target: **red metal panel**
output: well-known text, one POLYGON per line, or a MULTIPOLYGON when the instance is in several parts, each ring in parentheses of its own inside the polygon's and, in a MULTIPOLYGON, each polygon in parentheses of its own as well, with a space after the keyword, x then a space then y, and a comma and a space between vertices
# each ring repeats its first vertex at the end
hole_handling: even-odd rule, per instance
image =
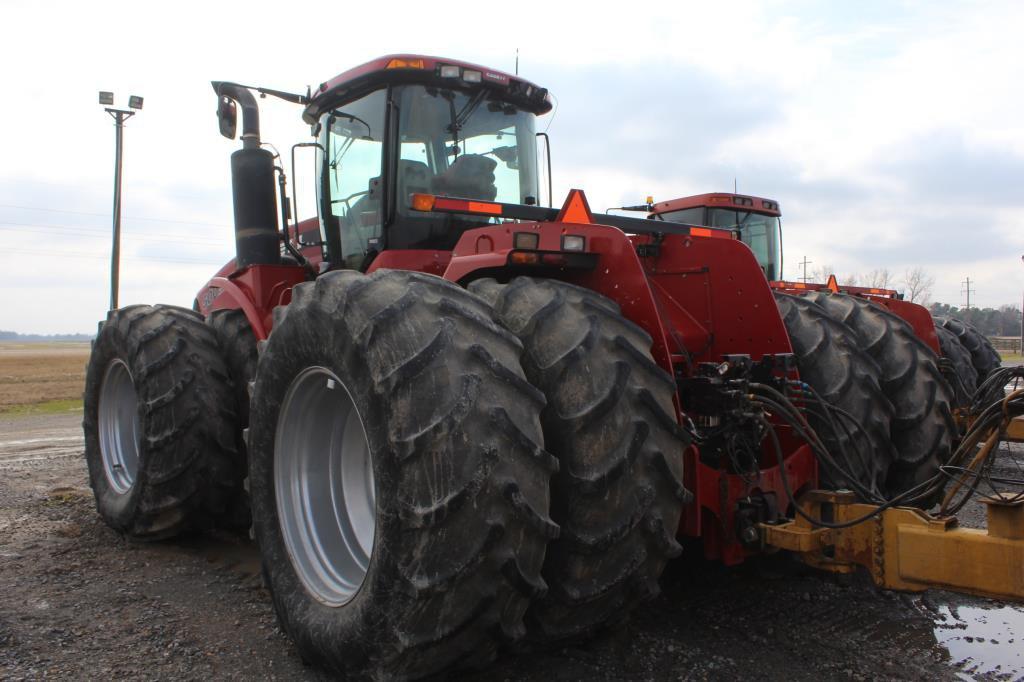
MULTIPOLYGON (((785 514, 788 506, 788 499, 782 483, 782 474, 778 466, 762 469, 753 480, 714 469, 700 461, 692 447, 687 453, 685 467, 687 488, 695 492, 695 500, 685 507, 680 527, 680 534, 702 538, 706 558, 720 560, 727 565, 736 565, 753 553, 740 543, 736 535, 736 513, 738 501, 758 493, 771 493, 775 495, 780 511, 785 514)), ((785 459, 785 471, 790 490, 796 495, 817 486, 817 462, 809 446, 803 444, 785 459)))
POLYGON ((274 307, 290 302, 291 287, 307 279, 308 271, 305 267, 292 265, 254 265, 226 276, 215 276, 200 291, 196 298, 200 313, 207 315, 214 310, 239 308, 244 311, 258 340, 266 339, 272 327, 272 314, 274 307))
MULTIPOLYGON (((749 354, 756 362, 762 355, 793 352, 770 287, 750 248, 740 241, 692 236, 666 236, 660 246, 660 255, 643 260, 665 315, 695 361, 720 361, 722 354, 749 354)), ((647 237, 633 237, 639 243, 652 241, 647 237)))
POLYGON ((594 271, 565 270, 557 274, 560 279, 592 289, 616 301, 626 317, 646 330, 653 340, 652 354, 656 362, 672 374, 673 368, 662 320, 645 274, 636 254, 634 245, 622 231, 616 228, 598 225, 553 222, 549 223, 511 223, 467 230, 457 244, 444 277, 453 281, 462 282, 470 280, 475 271, 506 267, 508 254, 513 248, 513 234, 517 232, 536 232, 539 236, 538 250, 561 251, 561 237, 567 234, 583 236, 585 240, 584 251, 598 255, 598 265, 594 271))

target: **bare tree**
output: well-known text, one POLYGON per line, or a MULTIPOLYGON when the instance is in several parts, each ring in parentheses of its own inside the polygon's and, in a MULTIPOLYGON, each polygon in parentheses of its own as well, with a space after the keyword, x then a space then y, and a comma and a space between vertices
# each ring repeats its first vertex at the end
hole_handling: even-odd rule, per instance
POLYGON ((889 288, 893 278, 891 272, 886 268, 877 268, 869 273, 865 278, 864 285, 869 287, 885 289, 889 288))
POLYGON ((850 286, 852 287, 857 286, 861 278, 860 274, 854 273, 845 275, 838 279, 839 283, 844 286, 850 286))
POLYGON ((904 278, 904 282, 906 285, 905 297, 912 302, 927 306, 930 300, 930 295, 935 282, 934 277, 930 275, 922 268, 919 266, 906 271, 904 278))
POLYGON ((832 265, 827 264, 818 267, 813 270, 810 275, 810 281, 814 283, 819 283, 823 284, 826 283, 830 275, 834 274, 835 270, 832 265))

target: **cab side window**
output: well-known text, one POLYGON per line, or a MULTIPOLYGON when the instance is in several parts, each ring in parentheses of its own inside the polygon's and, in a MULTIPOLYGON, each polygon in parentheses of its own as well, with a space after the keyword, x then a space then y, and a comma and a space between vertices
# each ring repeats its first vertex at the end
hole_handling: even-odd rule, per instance
POLYGON ((342 256, 346 267, 359 268, 365 259, 367 252, 376 248, 381 236, 383 217, 383 187, 381 178, 383 163, 383 144, 386 97, 385 90, 380 90, 334 111, 327 119, 327 135, 321 172, 326 174, 321 185, 328 193, 326 208, 332 218, 324 221, 337 225, 341 235, 342 256))

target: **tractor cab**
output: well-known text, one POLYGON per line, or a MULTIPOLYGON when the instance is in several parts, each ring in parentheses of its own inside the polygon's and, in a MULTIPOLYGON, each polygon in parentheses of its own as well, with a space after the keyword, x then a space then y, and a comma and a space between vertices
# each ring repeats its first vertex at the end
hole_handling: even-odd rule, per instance
POLYGON ((422 193, 490 202, 537 205, 539 193, 536 118, 552 109, 547 91, 515 76, 457 61, 406 55, 380 58, 344 73, 321 86, 310 99, 303 116, 317 135, 318 202, 322 240, 326 247, 326 259, 337 266, 365 271, 379 252, 386 250, 451 250, 466 229, 483 226, 495 218, 412 211, 409 195, 422 193))
POLYGON ((651 209, 650 217, 654 219, 733 230, 753 251, 768 281, 782 279, 781 212, 777 201, 756 197, 722 193, 710 193, 680 198, 655 204, 651 209))

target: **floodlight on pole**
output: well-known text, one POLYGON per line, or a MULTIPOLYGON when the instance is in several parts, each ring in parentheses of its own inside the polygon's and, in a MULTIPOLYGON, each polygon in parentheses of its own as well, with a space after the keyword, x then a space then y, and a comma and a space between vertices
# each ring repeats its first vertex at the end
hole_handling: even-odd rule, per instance
MULTIPOLYGON (((109 113, 115 122, 115 164, 113 210, 113 227, 111 263, 110 311, 116 310, 118 305, 121 217, 121 204, 122 146, 124 122, 136 113, 136 111, 111 108, 115 99, 112 92, 100 91, 99 96, 99 103, 106 106, 105 111, 109 113)), ((137 110, 142 109, 143 97, 132 95, 129 100, 129 108, 137 110)))

